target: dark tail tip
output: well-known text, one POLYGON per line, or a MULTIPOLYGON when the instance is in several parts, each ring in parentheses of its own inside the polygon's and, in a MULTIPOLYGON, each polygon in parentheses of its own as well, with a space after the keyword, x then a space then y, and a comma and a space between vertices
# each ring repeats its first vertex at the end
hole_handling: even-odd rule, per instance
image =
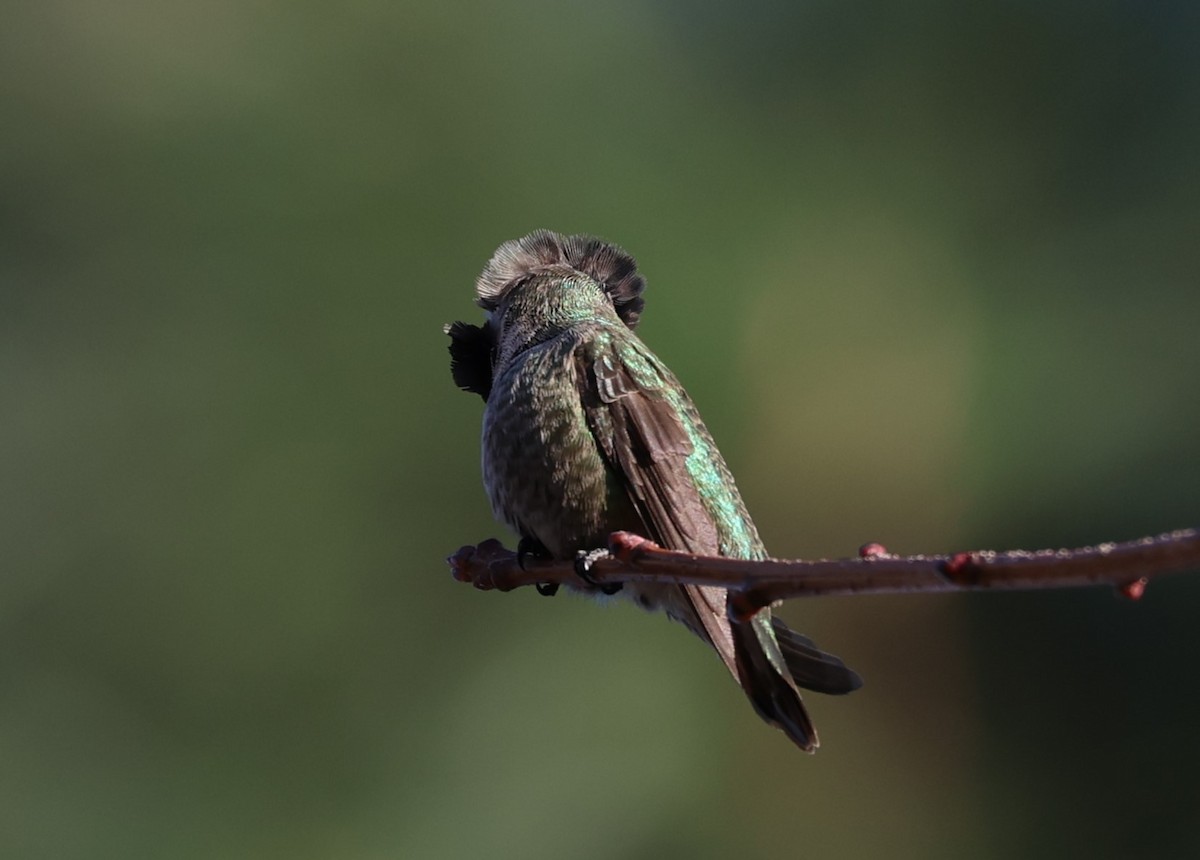
POLYGON ((749 623, 732 625, 738 680, 760 717, 765 721, 783 731, 793 743, 806 752, 813 753, 819 745, 817 732, 805 708, 798 689, 787 670, 769 626, 755 619, 749 623))

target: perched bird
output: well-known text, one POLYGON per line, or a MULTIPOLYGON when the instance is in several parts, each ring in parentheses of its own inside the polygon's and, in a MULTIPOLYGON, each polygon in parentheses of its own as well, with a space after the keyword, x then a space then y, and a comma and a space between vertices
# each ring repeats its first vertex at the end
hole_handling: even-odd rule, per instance
MULTIPOLYGON (((501 245, 476 281, 477 303, 488 315, 482 327, 458 321, 449 326, 452 377, 460 388, 483 396, 482 466, 484 482, 495 515, 521 535, 520 550, 566 560, 605 546, 610 532, 627 529, 670 549, 748 559, 768 556, 726 465, 692 402, 673 374, 633 333, 643 308, 644 281, 633 258, 616 246, 586 235, 567 236, 541 230, 501 245)), ((745 625, 729 622, 724 588, 628 582, 620 592, 648 610, 661 610, 713 646, 761 716, 807 752, 817 748, 817 735, 802 702, 799 688, 840 695, 861 687, 859 675, 763 610, 745 625)), ((581 579, 580 590, 597 590, 581 579)))

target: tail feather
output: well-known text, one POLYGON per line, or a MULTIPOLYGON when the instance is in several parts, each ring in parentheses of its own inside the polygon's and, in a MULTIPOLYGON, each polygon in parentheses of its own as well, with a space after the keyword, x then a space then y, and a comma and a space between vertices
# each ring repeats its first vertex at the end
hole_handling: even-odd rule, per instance
POLYGON ((726 592, 719 588, 688 585, 679 587, 689 611, 675 616, 711 643, 736 679, 762 720, 781 729, 798 747, 812 753, 819 744, 817 733, 802 701, 800 688, 835 694, 847 693, 861 686, 862 680, 838 658, 819 650, 810 639, 794 631, 764 610, 747 623, 731 624, 725 611, 726 592))
POLYGON ((769 622, 761 613, 748 623, 730 625, 737 662, 737 678, 758 714, 765 721, 779 728, 798 746, 806 752, 813 753, 819 744, 817 733, 805 708, 798 689, 789 672, 769 622))
POLYGON ((774 634, 786 665, 797 685, 805 689, 826 694, 840 695, 852 692, 862 686, 862 679, 857 673, 845 666, 842 660, 817 648, 811 639, 790 629, 782 620, 773 617, 771 621, 774 634))

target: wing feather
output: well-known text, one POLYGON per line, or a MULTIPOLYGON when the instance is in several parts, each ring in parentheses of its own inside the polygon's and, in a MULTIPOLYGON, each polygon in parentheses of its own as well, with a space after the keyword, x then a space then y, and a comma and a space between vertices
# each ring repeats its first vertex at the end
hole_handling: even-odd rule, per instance
MULTIPOLYGON (((636 355, 636 368, 618 355, 616 345, 603 337, 584 343, 577 356, 585 410, 602 452, 623 484, 644 525, 646 537, 665 547, 706 554, 720 553, 718 529, 705 506, 696 483, 687 472, 687 458, 694 452, 694 443, 676 407, 668 400, 670 382, 655 361, 643 354, 636 355)), ((712 643, 735 678, 740 674, 731 629, 725 618, 725 591, 721 588, 686 585, 678 587, 686 598, 681 604, 691 608, 690 617, 681 620, 712 643)))
MULTIPOLYGON (((698 430, 685 421, 699 421, 673 378, 633 335, 600 335, 582 340, 576 354, 577 376, 588 424, 603 454, 642 520, 645 536, 667 548, 712 555, 722 554, 721 534, 687 462, 702 442, 691 435, 698 430)), ((682 585, 677 603, 688 615, 680 619, 713 645, 762 718, 784 730, 801 748, 810 751, 817 745, 816 733, 801 701, 796 682, 827 692, 845 692, 862 682, 839 661, 817 650, 810 641, 780 625, 774 627, 766 610, 746 624, 731 625, 726 616, 726 591, 718 587, 682 585), (787 631, 781 642, 775 634, 787 631)))

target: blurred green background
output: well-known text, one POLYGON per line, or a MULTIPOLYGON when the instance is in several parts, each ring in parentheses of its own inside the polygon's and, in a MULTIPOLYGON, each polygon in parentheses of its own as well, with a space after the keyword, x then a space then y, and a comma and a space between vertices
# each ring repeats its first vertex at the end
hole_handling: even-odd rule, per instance
POLYGON ((634 252, 650 284, 642 335, 687 384, 723 449, 774 555, 845 556, 870 539, 902 552, 1071 545, 1133 537, 1200 522, 1200 282, 1200 16, 1194 3, 549 3, 49 3, 7 4, 0 39, 0 853, 10 858, 127 858, 1196 857, 1200 852, 1199 580, 1168 578, 1132 605, 1106 591, 814 600, 782 613, 861 671, 868 686, 847 699, 809 697, 824 744, 810 759, 757 719, 713 655, 677 627, 627 607, 476 592, 452 581, 442 558, 459 546, 497 534, 478 479, 479 400, 452 387, 442 323, 477 319, 472 281, 497 244, 537 227, 599 233, 634 252))

